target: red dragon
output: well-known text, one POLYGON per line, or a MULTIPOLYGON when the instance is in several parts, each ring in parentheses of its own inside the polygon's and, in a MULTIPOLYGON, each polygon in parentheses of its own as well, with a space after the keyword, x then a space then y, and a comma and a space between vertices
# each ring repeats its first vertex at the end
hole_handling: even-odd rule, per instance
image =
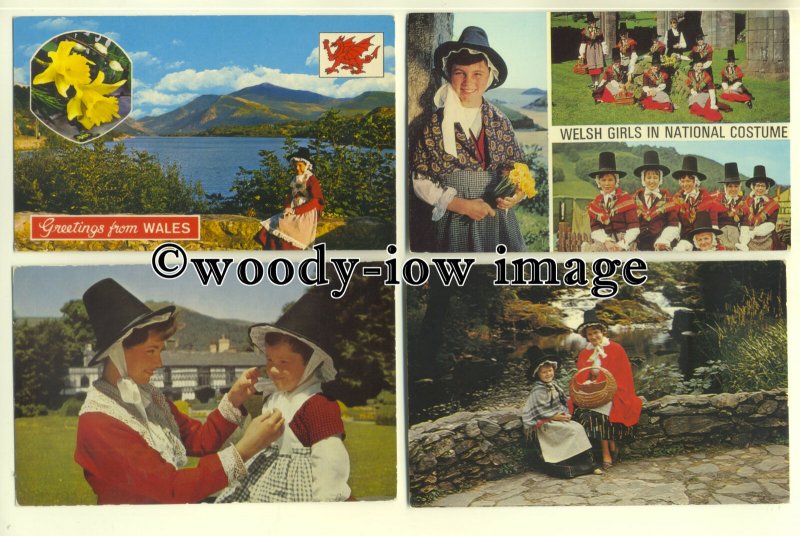
POLYGON ((350 37, 346 39, 340 35, 331 45, 336 49, 333 53, 328 39, 323 40, 323 45, 327 54, 329 61, 334 62, 331 66, 325 69, 326 74, 338 73, 340 68, 355 75, 364 73, 363 65, 369 63, 377 57, 380 46, 376 45, 372 52, 368 53, 374 35, 364 39, 356 43, 354 37, 350 37), (365 53, 369 54, 362 58, 365 53))

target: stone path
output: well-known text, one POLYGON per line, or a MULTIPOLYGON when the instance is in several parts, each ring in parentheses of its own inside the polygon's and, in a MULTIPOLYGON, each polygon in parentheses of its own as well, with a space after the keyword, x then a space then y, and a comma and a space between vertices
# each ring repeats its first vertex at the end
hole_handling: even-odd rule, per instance
POLYGON ((529 472, 500 480, 481 484, 469 490, 440 498, 432 502, 430 506, 510 506, 537 505, 560 506, 596 505, 718 504, 789 503, 789 447, 782 445, 761 445, 739 449, 713 449, 672 456, 622 461, 602 475, 588 475, 568 480, 555 478, 536 472, 529 472))

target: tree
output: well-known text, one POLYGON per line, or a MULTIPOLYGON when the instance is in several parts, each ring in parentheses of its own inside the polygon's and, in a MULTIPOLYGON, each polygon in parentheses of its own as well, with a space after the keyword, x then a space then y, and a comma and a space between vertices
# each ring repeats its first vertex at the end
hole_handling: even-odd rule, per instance
POLYGON ((51 409, 59 408, 61 401, 61 391, 64 386, 64 380, 67 370, 67 364, 64 358, 65 335, 62 322, 56 320, 46 320, 30 325, 27 321, 16 321, 13 329, 14 347, 14 385, 15 407, 19 408, 26 405, 44 404, 51 409))
POLYGON ((84 304, 82 300, 69 300, 61 309, 64 334, 64 354, 66 362, 71 366, 83 366, 83 352, 86 346, 95 342, 95 336, 84 304))

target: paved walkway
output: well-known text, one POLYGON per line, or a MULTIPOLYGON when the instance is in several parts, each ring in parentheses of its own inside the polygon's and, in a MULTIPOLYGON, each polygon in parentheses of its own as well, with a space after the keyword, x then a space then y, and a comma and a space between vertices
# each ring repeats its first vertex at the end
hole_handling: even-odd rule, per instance
POLYGON ((768 503, 787 503, 789 499, 789 447, 782 445, 762 445, 741 449, 713 449, 672 456, 622 461, 602 475, 588 475, 568 480, 558 479, 536 472, 530 472, 496 481, 481 484, 467 491, 443 497, 431 503, 431 506, 510 506, 533 505, 565 506, 588 505, 725 504, 768 503))

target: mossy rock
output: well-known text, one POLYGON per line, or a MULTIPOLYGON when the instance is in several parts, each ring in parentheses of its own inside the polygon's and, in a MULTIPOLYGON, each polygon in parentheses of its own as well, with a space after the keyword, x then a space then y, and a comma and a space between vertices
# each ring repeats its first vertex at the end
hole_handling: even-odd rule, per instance
POLYGON ((506 321, 516 323, 518 328, 527 329, 542 333, 558 333, 572 331, 561 321, 561 310, 546 304, 538 304, 525 300, 515 300, 505 304, 504 316, 506 321))
POLYGON ((668 320, 669 316, 661 311, 658 307, 645 301, 633 300, 607 300, 599 303, 596 307, 598 318, 610 325, 623 325, 660 323, 668 320))

